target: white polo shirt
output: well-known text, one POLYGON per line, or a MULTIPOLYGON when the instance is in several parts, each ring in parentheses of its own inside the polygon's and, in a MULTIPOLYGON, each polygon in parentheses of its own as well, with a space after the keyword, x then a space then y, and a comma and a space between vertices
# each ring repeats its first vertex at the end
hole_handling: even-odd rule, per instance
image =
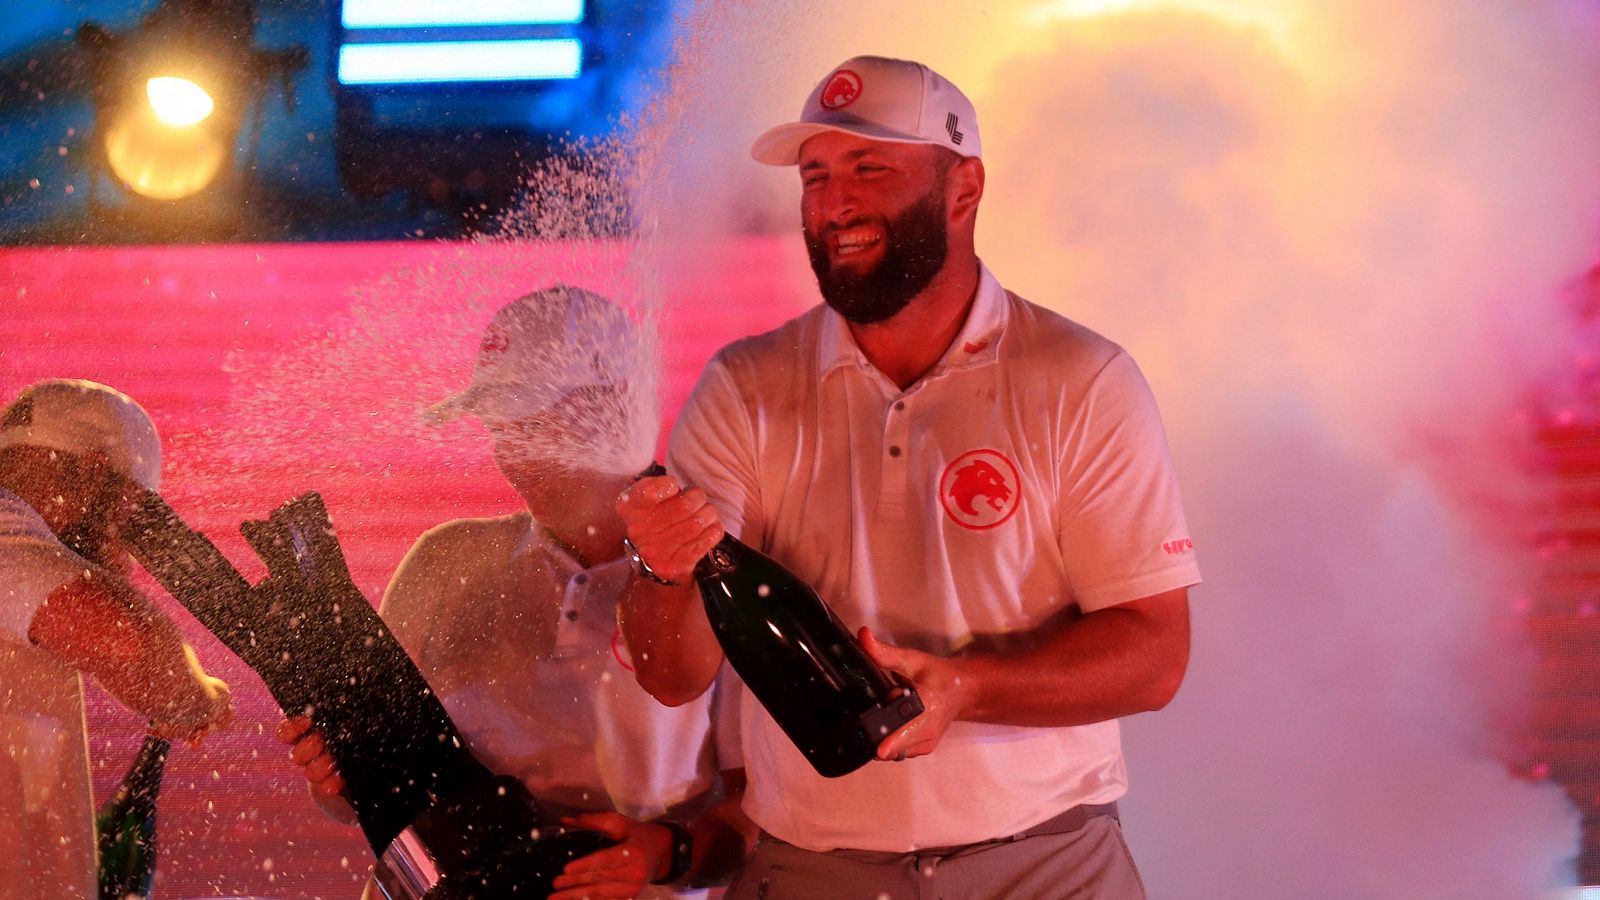
MULTIPOLYGON (((970 316, 942 361, 904 392, 865 360, 840 316, 822 305, 768 334, 736 341, 709 363, 671 434, 670 467, 685 482, 707 490, 729 531, 773 556, 814 586, 852 630, 865 623, 889 642, 947 656, 968 647, 1003 651, 1053 620, 1195 584, 1199 577, 1163 430, 1151 392, 1133 361, 1118 345, 1058 315, 1008 294, 985 268, 970 316)), ((933 754, 901 763, 873 763, 836 780, 818 776, 752 696, 743 691, 741 735, 750 784, 744 807, 755 822, 776 837, 805 848, 895 851, 975 842, 1020 832, 1076 804, 1110 802, 1125 793, 1126 781, 1116 721, 1060 729, 956 722, 933 754)))
POLYGON ((81 681, 76 669, 27 640, 32 618, 53 591, 81 576, 91 565, 60 542, 37 513, 17 496, 0 488, 0 847, 0 893, 17 898, 93 898, 97 891, 95 836, 81 681))
POLYGON ((715 777, 710 695, 678 708, 663 707, 638 686, 617 628, 615 604, 629 572, 621 558, 587 570, 551 540, 526 511, 498 518, 457 520, 432 528, 410 549, 385 592, 380 613, 438 695, 475 756, 494 772, 519 777, 543 804, 572 811, 615 810, 633 818, 651 818, 707 792, 715 777))

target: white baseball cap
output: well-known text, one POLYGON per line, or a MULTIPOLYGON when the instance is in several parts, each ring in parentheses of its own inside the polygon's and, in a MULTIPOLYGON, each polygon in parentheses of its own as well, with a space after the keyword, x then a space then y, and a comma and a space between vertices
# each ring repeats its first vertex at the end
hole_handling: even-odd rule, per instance
POLYGON ((424 418, 436 424, 471 414, 488 423, 513 422, 528 419, 564 398, 575 389, 587 386, 619 386, 626 380, 623 374, 637 353, 638 331, 620 308, 598 295, 572 286, 558 285, 515 299, 498 310, 484 333, 470 387, 427 408, 424 418))
POLYGON ((0 412, 0 447, 23 445, 47 448, 77 455, 103 454, 111 467, 152 491, 160 489, 161 449, 159 436, 151 417, 138 403, 115 389, 93 381, 69 379, 49 379, 28 387, 0 412))
POLYGON ((800 146, 812 136, 827 131, 842 131, 881 141, 940 145, 966 157, 982 158, 976 111, 970 101, 957 87, 921 63, 875 56, 856 56, 840 64, 818 83, 807 99, 797 122, 780 125, 766 131, 752 144, 751 155, 762 163, 785 166, 798 164, 800 146))

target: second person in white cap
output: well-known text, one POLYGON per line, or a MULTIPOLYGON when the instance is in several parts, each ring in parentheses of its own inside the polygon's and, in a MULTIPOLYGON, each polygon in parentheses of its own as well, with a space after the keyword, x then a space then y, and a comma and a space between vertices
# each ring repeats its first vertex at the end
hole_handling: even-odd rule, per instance
POLYGON ((722 655, 692 586, 691 567, 727 530, 780 561, 814 586, 882 664, 913 681, 926 712, 883 740, 876 761, 836 780, 819 777, 753 698, 743 700, 741 742, 750 782, 743 806, 763 833, 728 898, 1138 898, 1144 891, 1123 842, 1114 803, 1127 789, 1117 718, 1164 707, 1182 680, 1189 652, 1187 588, 1200 580, 1165 439, 1151 391, 1126 351, 1090 330, 1008 292, 976 255, 974 229, 986 181, 977 116, 962 92, 923 64, 879 57, 855 57, 830 70, 807 97, 798 120, 769 130, 751 148, 760 162, 799 167, 803 234, 824 304, 769 333, 735 342, 711 360, 673 430, 668 462, 672 476, 640 481, 617 505, 648 570, 677 587, 636 576, 622 602, 623 626, 644 686, 667 703, 684 703, 711 684, 722 655))
MULTIPOLYGON (((556 900, 584 897, 669 897, 686 883, 726 872, 741 850, 741 839, 705 808, 718 774, 711 743, 712 697, 671 710, 658 704, 633 680, 631 660, 617 630, 615 601, 629 571, 621 558, 621 526, 611 500, 649 460, 656 427, 642 412, 641 332, 621 309, 597 294, 561 285, 518 298, 499 309, 483 335, 471 386, 426 411, 431 422, 473 416, 486 426, 497 466, 527 507, 506 516, 455 520, 433 527, 412 546, 384 593, 380 613, 441 699, 475 756, 496 773, 519 777, 546 810, 568 813, 579 826, 604 830, 619 844, 574 862, 557 882, 556 900)), ((336 797, 343 786, 308 721, 300 718, 281 731, 329 812, 348 818, 349 810, 336 797)))

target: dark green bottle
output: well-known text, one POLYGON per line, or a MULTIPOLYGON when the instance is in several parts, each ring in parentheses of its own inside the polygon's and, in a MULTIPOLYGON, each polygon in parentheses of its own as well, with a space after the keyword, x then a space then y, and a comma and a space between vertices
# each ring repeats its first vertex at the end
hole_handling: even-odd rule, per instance
POLYGON ((101 900, 126 900, 130 897, 149 898, 156 865, 156 803, 170 746, 169 741, 155 735, 148 735, 127 774, 111 798, 99 808, 96 818, 98 856, 99 894, 101 900))
MULTIPOLYGON (((708 619, 728 661, 747 687, 821 776, 842 776, 874 760, 877 747, 885 737, 923 712, 923 705, 911 685, 897 680, 873 661, 821 597, 798 576, 774 560, 728 534, 697 564, 694 573, 708 619)), ((656 463, 640 477, 666 474, 656 463)))
POLYGON ((807 584, 780 564, 728 535, 697 564, 695 574, 707 615, 728 660, 748 688, 820 775, 831 778, 846 774, 873 760, 880 741, 924 711, 920 699, 908 684, 898 683, 869 657, 835 614, 807 584))

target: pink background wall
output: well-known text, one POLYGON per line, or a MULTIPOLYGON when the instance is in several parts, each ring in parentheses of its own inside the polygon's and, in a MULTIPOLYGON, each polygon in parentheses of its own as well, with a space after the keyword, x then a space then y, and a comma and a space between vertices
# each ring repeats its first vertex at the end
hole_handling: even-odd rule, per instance
MULTIPOLYGON (((605 280, 605 253, 582 247, 408 243, 0 250, 0 399, 43 377, 82 377, 110 383, 143 403, 161 427, 167 452, 164 491, 191 523, 208 534, 251 580, 263 571, 237 533, 238 524, 309 488, 323 492, 358 584, 375 604, 394 566, 421 531, 449 518, 511 512, 519 502, 493 468, 480 432, 470 422, 431 436, 411 424, 414 410, 467 383, 478 332, 497 303, 553 280, 605 280), (430 284, 470 284, 459 306, 439 289, 414 308, 395 272, 434 270, 430 284)), ((237 711, 233 727, 198 749, 174 748, 161 803, 158 896, 354 897, 371 858, 357 834, 324 818, 307 799, 301 778, 271 734, 280 716, 258 679, 164 595, 160 597, 209 666, 233 685, 237 711)), ((797 240, 765 237, 709 244, 662 275, 663 411, 670 420, 710 353, 733 337, 774 326, 813 302, 797 240)), ((139 721, 91 685, 89 729, 97 798, 112 790, 138 745, 139 721)))

